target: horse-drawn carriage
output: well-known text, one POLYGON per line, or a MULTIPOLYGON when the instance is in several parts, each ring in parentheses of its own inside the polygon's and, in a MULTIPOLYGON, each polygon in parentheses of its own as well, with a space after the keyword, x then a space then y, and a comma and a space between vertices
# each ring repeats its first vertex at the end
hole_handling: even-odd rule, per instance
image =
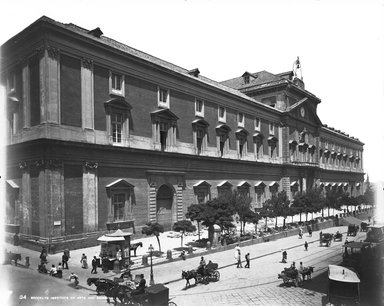
POLYGON ((296 268, 292 267, 293 268, 286 268, 278 274, 278 279, 282 279, 284 284, 293 283, 296 287, 301 285, 302 281, 301 277, 299 276, 299 272, 296 268))
POLYGON ((90 287, 93 283, 96 287, 97 295, 102 294, 106 296, 109 304, 111 297, 117 304, 117 298, 123 304, 142 306, 177 306, 169 297, 169 289, 162 284, 158 284, 147 287, 143 292, 135 292, 136 287, 135 282, 129 280, 125 281, 125 278, 121 278, 114 281, 108 279, 98 278, 88 278, 87 283, 90 287))
POLYGON ((282 279, 284 284, 287 284, 291 282, 297 287, 297 286, 301 286, 306 277, 307 279, 311 279, 311 275, 314 271, 314 267, 313 266, 303 267, 302 271, 298 271, 295 267, 286 268, 278 274, 278 279, 282 279))
POLYGON ((320 246, 324 245, 322 244, 324 243, 327 247, 331 245, 333 238, 333 234, 329 233, 322 233, 321 237, 320 238, 320 246))
POLYGON ((347 236, 356 236, 357 233, 359 229, 359 226, 358 226, 354 224, 350 224, 349 226, 348 224, 348 229, 347 236))
POLYGON ((342 233, 341 234, 338 230, 334 235, 334 241, 339 240, 337 241, 342 241, 343 236, 342 233))
POLYGON ((195 270, 186 271, 182 271, 182 279, 186 279, 186 287, 190 286, 190 284, 189 280, 191 279, 195 279, 195 285, 200 282, 203 283, 207 284, 211 281, 218 281, 220 278, 220 272, 216 270, 218 269, 218 264, 216 263, 209 262, 205 267, 201 266, 199 267, 195 270))

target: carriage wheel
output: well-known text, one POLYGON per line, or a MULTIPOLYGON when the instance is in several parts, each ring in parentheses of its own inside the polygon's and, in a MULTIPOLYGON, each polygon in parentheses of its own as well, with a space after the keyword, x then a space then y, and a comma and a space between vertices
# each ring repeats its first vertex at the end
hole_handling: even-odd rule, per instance
POLYGON ((168 301, 168 306, 177 306, 177 304, 172 301, 170 301, 169 303, 168 301))
POLYGON ((217 282, 218 280, 219 282, 220 276, 220 275, 219 271, 215 271, 213 272, 213 276, 217 282))

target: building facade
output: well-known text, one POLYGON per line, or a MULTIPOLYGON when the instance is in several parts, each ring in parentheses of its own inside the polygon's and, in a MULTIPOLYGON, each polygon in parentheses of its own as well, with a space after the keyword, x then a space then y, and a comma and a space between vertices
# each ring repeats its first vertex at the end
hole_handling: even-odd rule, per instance
POLYGON ((202 76, 198 69, 187 70, 105 37, 100 29, 86 30, 73 24, 63 24, 46 17, 42 17, 2 45, 1 82, 6 87, 7 119, 7 161, 6 186, 7 224, 18 226, 24 240, 85 238, 113 228, 132 228, 136 231, 149 221, 157 221, 169 229, 173 223, 184 218, 188 206, 195 203, 203 203, 224 191, 235 189, 251 197, 254 208, 258 208, 274 193, 285 190, 291 199, 294 193, 312 188, 338 188, 355 195, 362 194, 363 172, 363 142, 322 123, 316 113, 320 99, 306 90, 296 70, 275 75, 265 71, 254 73, 245 72, 242 76, 219 83, 202 76))

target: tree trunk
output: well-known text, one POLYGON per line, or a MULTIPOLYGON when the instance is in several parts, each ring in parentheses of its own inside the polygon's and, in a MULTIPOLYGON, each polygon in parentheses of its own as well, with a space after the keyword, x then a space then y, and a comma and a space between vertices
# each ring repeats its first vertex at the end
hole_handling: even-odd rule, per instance
POLYGON ((197 221, 198 229, 198 240, 202 239, 200 237, 200 223, 201 222, 197 221))
POLYGON ((277 221, 278 217, 276 215, 275 222, 275 228, 277 228, 277 221))
POLYGON ((159 252, 161 252, 161 247, 160 242, 159 235, 154 235, 156 236, 159 247, 159 252))
POLYGON ((306 212, 306 223, 308 220, 308 212, 306 212))
POLYGON ((269 217, 264 218, 266 219, 265 222, 265 231, 267 228, 267 218, 269 217))
POLYGON ((322 218, 324 218, 324 208, 322 208, 322 218))
POLYGON ((302 214, 301 211, 299 215, 300 217, 299 221, 302 222, 302 214))
POLYGON ((213 242, 214 230, 214 229, 213 225, 209 225, 208 230, 208 238, 211 243, 213 242))
POLYGON ((181 236, 181 247, 183 247, 183 237, 184 233, 182 231, 181 236))
POLYGON ((285 228, 286 220, 286 218, 284 218, 283 221, 283 230, 285 228))

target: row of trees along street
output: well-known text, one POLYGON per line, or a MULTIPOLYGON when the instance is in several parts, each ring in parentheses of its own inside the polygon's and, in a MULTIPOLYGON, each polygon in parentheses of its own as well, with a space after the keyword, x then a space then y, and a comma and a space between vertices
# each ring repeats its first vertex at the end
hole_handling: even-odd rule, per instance
MULTIPOLYGON (((285 229, 292 225, 294 216, 299 214, 300 224, 302 223, 302 216, 305 215, 305 221, 314 220, 313 213, 320 213, 324 219, 324 210, 328 210, 327 216, 335 215, 335 210, 341 210, 342 208, 349 212, 354 211, 361 208, 361 205, 367 205, 372 206, 374 203, 374 192, 372 187, 368 180, 364 195, 360 195, 356 197, 352 196, 342 190, 330 189, 323 192, 316 188, 307 190, 306 192, 299 192, 295 194, 292 201, 290 201, 285 191, 272 195, 272 198, 265 201, 260 209, 252 210, 252 198, 251 198, 236 191, 232 191, 201 204, 193 204, 189 206, 186 215, 187 220, 178 221, 174 224, 172 229, 181 234, 181 246, 183 241, 183 237, 186 233, 196 231, 196 227, 190 221, 197 221, 197 226, 198 238, 200 241, 200 227, 202 225, 208 228, 208 238, 212 243, 213 233, 213 229, 215 224, 219 226, 223 234, 228 236, 236 226, 234 221, 240 222, 240 236, 245 235, 245 226, 247 222, 255 225, 255 230, 257 233, 257 225, 262 218, 265 218, 265 230, 267 230, 267 219, 275 219, 275 230, 285 229), (279 216, 283 218, 283 225, 280 229, 277 222, 279 216), (285 224, 289 216, 293 219, 291 224, 285 224)), ((147 223, 147 226, 143 228, 142 233, 148 235, 155 235, 159 245, 159 249, 161 253, 159 234, 164 232, 164 228, 158 223, 147 223)))

